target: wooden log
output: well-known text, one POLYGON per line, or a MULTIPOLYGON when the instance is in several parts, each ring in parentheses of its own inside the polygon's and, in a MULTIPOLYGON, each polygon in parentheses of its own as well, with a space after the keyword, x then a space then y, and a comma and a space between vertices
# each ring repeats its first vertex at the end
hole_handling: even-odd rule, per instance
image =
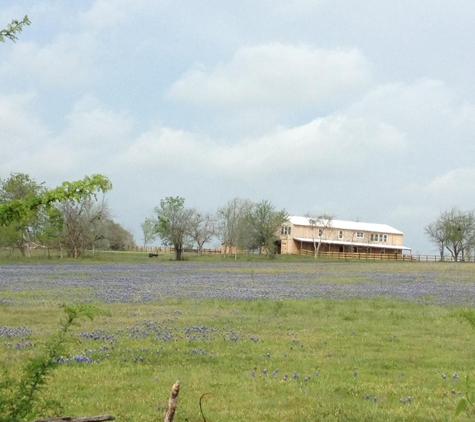
POLYGON ((80 417, 72 417, 68 416, 64 417, 56 417, 37 420, 34 422, 91 422, 98 422, 115 420, 115 417, 111 415, 98 415, 100 416, 80 417))
POLYGON ((180 384, 178 380, 174 383, 171 392, 167 409, 164 418, 164 422, 173 422, 174 415, 177 407, 177 402, 179 391, 180 384))

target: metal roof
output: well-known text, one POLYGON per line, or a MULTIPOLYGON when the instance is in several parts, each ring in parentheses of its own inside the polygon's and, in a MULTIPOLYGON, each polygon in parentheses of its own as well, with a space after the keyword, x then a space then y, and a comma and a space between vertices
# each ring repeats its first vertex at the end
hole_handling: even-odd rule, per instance
MULTIPOLYGON (((332 219, 329 226, 334 229, 349 230, 390 234, 402 234, 404 233, 386 224, 370 223, 339 220, 332 219)), ((293 225, 304 226, 311 226, 310 222, 308 217, 292 216, 288 219, 293 225)), ((326 220, 322 220, 322 224, 316 224, 316 227, 322 227, 326 226, 326 220)))
MULTIPOLYGON (((391 245, 383 243, 374 243, 352 242, 345 241, 329 240, 322 240, 321 243, 324 244, 333 244, 349 246, 354 246, 369 247, 385 249, 406 250, 410 251, 412 249, 408 247, 391 245)), ((303 242, 308 242, 313 243, 315 239, 309 238, 293 238, 293 240, 303 242)), ((315 242, 318 243, 318 240, 315 242)))

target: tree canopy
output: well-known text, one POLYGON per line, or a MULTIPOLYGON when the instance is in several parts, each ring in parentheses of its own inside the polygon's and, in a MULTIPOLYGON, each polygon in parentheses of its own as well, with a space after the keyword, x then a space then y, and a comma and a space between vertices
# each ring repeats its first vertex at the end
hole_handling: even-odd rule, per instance
POLYGON ((0 204, 0 226, 7 226, 14 222, 21 221, 30 217, 36 213, 40 207, 48 207, 55 203, 63 202, 67 200, 79 200, 85 198, 92 197, 96 198, 96 195, 101 192, 104 193, 112 189, 112 184, 107 177, 99 174, 95 174, 91 176, 87 176, 82 180, 70 182, 63 182, 62 185, 53 189, 45 189, 40 192, 28 194, 20 199, 13 199, 0 204))

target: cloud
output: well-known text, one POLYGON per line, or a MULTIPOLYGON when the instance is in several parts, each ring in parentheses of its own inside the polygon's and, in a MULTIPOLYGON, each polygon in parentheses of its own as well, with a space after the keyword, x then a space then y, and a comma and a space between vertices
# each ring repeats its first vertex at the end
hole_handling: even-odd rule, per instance
MULTIPOLYGON (((112 27, 117 27, 128 21, 133 17, 144 12, 148 14, 156 8, 168 3, 170 0, 115 0, 112 2, 109 0, 95 0, 92 4, 90 8, 79 17, 85 26, 96 29, 109 29, 112 27)), ((124 38, 128 35, 123 34, 124 38)))
POLYGON ((2 171, 11 172, 17 172, 19 163, 20 164, 32 154, 34 154, 48 138, 51 135, 49 131, 34 115, 34 106, 37 105, 37 96, 33 93, 28 94, 4 96, 0 96, 0 150, 2 151, 0 155, 0 167, 2 171))
POLYGON ((306 45, 295 45, 275 43, 250 47, 240 47, 230 61, 210 69, 197 65, 172 85, 168 92, 168 97, 198 106, 239 108, 250 107, 279 107, 290 108, 296 105, 333 105, 343 102, 368 86, 371 79, 371 64, 359 50, 331 50, 315 49, 306 45))
POLYGON ((54 87, 71 90, 91 81, 97 77, 98 71, 94 67, 94 57, 97 50, 94 40, 91 35, 83 34, 72 35, 63 33, 50 43, 41 45, 34 42, 19 42, 11 52, 10 56, 0 68, 0 77, 14 81, 21 78, 29 82, 34 82, 36 87, 39 82, 44 87, 54 87))
POLYGON ((429 143, 433 145, 435 140, 454 141, 454 137, 465 136, 471 134, 475 131, 475 107, 463 101, 460 95, 454 90, 448 87, 443 81, 431 79, 420 79, 410 83, 389 83, 376 86, 369 90, 367 94, 358 102, 351 106, 348 111, 349 115, 366 117, 370 116, 382 122, 386 122, 402 128, 418 142, 429 143))
POLYGON ((282 174, 283 169, 295 169, 286 175, 285 180, 297 178, 302 174, 309 176, 319 174, 326 178, 350 171, 366 165, 370 168, 378 168, 371 163, 375 156, 387 157, 399 154, 405 149, 405 139, 395 128, 369 120, 359 119, 350 119, 345 116, 336 115, 325 118, 319 118, 307 124, 288 129, 282 128, 258 138, 248 138, 230 145, 221 143, 208 137, 201 137, 195 134, 170 128, 156 128, 140 136, 133 144, 120 154, 119 163, 145 170, 167 173, 174 170, 180 174, 207 173, 211 178, 232 179, 238 177, 245 182, 263 178, 272 178, 282 174))

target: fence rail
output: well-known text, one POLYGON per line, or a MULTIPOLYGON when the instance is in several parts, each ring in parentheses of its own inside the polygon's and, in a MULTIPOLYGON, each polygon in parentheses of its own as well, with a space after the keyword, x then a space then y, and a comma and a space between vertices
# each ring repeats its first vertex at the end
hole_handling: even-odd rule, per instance
MULTIPOLYGON (((382 253, 370 253, 362 252, 358 253, 352 252, 320 252, 319 255, 337 259, 367 260, 376 260, 399 261, 437 262, 456 262, 452 256, 428 255, 422 255, 382 253)), ((313 256, 314 254, 314 250, 301 249, 299 254, 313 256)), ((458 262, 475 262, 475 257, 464 257, 463 259, 459 258, 458 262)))
MULTIPOLYGON (((412 254, 378 253, 354 252, 322 252, 318 255, 336 259, 367 260, 400 261, 437 262, 443 261, 448 262, 455 262, 455 259, 451 256, 430 255, 412 254)), ((129 251, 153 253, 174 253, 174 247, 138 246, 128 248, 129 251)), ((223 254, 222 250, 218 248, 202 248, 202 254, 223 254)), ((313 256, 315 251, 308 249, 300 249, 299 255, 313 256)), ((475 257, 471 256, 469 257, 459 258, 458 262, 475 262, 475 257)), ((197 248, 185 248, 182 252, 189 253, 198 253, 197 248)), ((248 253, 244 250, 237 250, 238 255, 248 253)))

